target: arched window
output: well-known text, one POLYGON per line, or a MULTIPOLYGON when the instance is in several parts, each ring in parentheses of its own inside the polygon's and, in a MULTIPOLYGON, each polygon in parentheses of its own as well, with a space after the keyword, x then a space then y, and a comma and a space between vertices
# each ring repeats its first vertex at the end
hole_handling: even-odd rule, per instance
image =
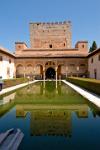
POLYGON ((23 77, 24 73, 25 73, 24 66, 20 64, 16 66, 16 76, 19 77, 23 77))
POLYGON ((28 64, 26 67, 26 74, 29 75, 33 73, 33 68, 31 64, 28 64))
POLYGON ((50 43, 49 48, 52 48, 52 44, 51 45, 50 43))
POLYGON ((84 44, 83 43, 82 48, 84 48, 84 44))

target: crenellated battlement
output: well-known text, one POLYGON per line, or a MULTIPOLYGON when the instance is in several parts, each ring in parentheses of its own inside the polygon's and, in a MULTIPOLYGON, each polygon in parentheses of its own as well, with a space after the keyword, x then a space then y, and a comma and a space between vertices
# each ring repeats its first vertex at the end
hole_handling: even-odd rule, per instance
POLYGON ((30 24, 37 25, 62 25, 67 24, 71 25, 71 21, 65 21, 61 22, 30 22, 30 24))

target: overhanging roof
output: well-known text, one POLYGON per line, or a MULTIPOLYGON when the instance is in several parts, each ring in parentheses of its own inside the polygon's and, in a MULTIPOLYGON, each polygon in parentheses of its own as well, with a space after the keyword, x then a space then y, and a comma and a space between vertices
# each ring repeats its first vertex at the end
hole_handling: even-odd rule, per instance
POLYGON ((2 47, 0 47, 0 52, 4 54, 6 54, 10 56, 15 58, 15 55, 11 53, 6 49, 2 47))

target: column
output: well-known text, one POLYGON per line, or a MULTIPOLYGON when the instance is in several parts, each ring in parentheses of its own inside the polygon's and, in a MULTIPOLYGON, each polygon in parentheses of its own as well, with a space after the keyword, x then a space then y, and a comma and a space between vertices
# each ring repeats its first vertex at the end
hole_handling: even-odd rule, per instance
POLYGON ((24 66, 24 79, 25 77, 26 68, 24 66))
POLYGON ((55 68, 56 74, 56 90, 57 88, 57 67, 55 68))
POLYGON ((66 79, 68 76, 68 66, 66 66, 66 79))
POLYGON ((55 68, 56 74, 56 82, 57 80, 57 67, 55 68))
POLYGON ((43 68, 43 92, 45 95, 45 65, 43 68))
POLYGON ((79 68, 80 70, 79 66, 76 67, 77 73, 77 78, 79 75, 79 68))
POLYGON ((45 82, 45 65, 43 68, 43 79, 45 82))

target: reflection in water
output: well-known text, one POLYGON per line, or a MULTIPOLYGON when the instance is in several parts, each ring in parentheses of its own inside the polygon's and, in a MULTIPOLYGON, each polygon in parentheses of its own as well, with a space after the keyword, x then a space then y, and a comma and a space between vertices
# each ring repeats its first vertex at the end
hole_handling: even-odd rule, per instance
POLYGON ((39 83, 39 82, 33 85, 30 85, 18 91, 17 92, 16 97, 16 101, 19 103, 23 102, 26 103, 36 103, 34 104, 45 103, 57 104, 61 103, 59 104, 64 104, 68 102, 73 103, 73 102, 76 103, 76 101, 81 103, 85 103, 85 99, 81 96, 79 95, 69 87, 68 86, 64 86, 66 85, 60 82, 62 81, 57 82, 57 89, 56 86, 56 82, 44 81, 46 82, 43 82, 39 83), (44 86, 45 83, 45 88, 44 86))
POLYGON ((1 117, 6 113, 13 107, 14 107, 14 101, 16 93, 16 92, 13 93, 5 96, 1 96, 0 99, 0 117, 1 117))
POLYGON ((78 94, 68 86, 64 84, 60 81, 61 82, 49 82, 45 81, 43 82, 38 82, 35 84, 27 86, 11 94, 9 94, 0 98, 1 105, 0 108, 0 131, 4 130, 8 130, 10 128, 19 128, 23 131, 25 136, 24 137, 23 141, 21 144, 21 150, 30 149, 37 149, 41 150, 42 145, 47 145, 42 148, 44 150, 51 149, 49 150, 62 149, 70 149, 70 145, 73 146, 71 150, 75 149, 83 149, 82 150, 87 148, 87 144, 84 149, 84 144, 84 143, 89 142, 90 142, 88 145, 91 145, 91 140, 96 142, 95 143, 97 142, 99 138, 98 139, 96 135, 94 138, 95 133, 99 135, 99 126, 100 122, 99 118, 100 114, 100 110, 89 103, 87 103, 87 100, 78 94), (80 148, 79 147, 79 142, 81 146, 80 148), (66 137, 68 137, 68 140, 66 140, 66 137), (92 131, 91 133, 91 129, 93 129, 92 131), (56 146, 55 148, 55 144, 56 142, 56 146))
POLYGON ((78 117, 81 118, 87 118, 88 116, 88 106, 85 104, 76 105, 72 105, 58 106, 57 105, 50 107, 52 106, 46 105, 39 105, 33 106, 35 105, 28 105, 24 104, 22 105, 16 105, 16 117, 25 117, 28 111, 29 113, 30 111, 30 120, 31 136, 33 135, 36 136, 50 135, 55 136, 66 136, 71 137, 72 133, 72 112, 75 112, 78 117))
POLYGON ((72 132, 71 117, 71 112, 69 111, 57 110, 59 111, 55 110, 46 110, 48 111, 44 110, 40 110, 36 111, 32 111, 31 114, 31 120, 30 124, 31 128, 31 135, 40 136, 46 135, 47 136, 49 135, 56 136, 54 135, 59 136, 67 136, 71 137, 72 132))
POLYGON ((14 100, 16 93, 17 92, 15 92, 11 94, 0 98, 3 98, 1 99, 0 100, 0 105, 3 105, 8 103, 14 100))

